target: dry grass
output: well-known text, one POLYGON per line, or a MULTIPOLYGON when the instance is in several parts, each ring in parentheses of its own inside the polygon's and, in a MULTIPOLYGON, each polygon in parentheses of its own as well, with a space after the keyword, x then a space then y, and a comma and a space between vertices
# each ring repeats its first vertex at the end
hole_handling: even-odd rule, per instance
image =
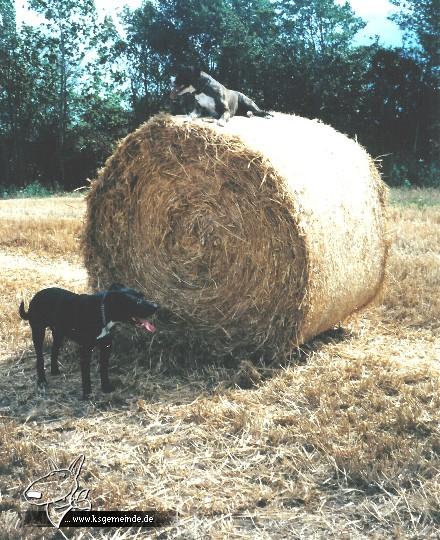
POLYGON ((54 209, 66 208, 60 198, 33 203, 32 228, 19 200, 0 203, 0 238, 7 243, 8 235, 21 233, 19 245, 1 244, 2 278, 0 324, 2 352, 0 375, 0 525, 2 539, 63 538, 58 531, 21 529, 17 513, 27 508, 20 495, 30 480, 45 472, 48 457, 65 466, 80 453, 86 454, 80 485, 89 488, 93 509, 165 509, 179 512, 179 524, 156 531, 125 529, 63 529, 64 536, 77 539, 204 538, 317 538, 437 538, 440 525, 440 345, 439 332, 440 310, 440 196, 436 193, 393 191, 390 221, 393 237, 388 283, 383 304, 348 320, 341 328, 320 336, 297 354, 296 363, 253 364, 244 360, 238 368, 215 364, 207 358, 203 365, 170 366, 165 357, 151 365, 149 357, 136 340, 119 335, 111 371, 120 388, 108 397, 96 390, 92 401, 82 403, 76 347, 68 346, 62 355, 62 377, 51 381, 47 397, 36 395, 34 361, 28 326, 17 317, 17 305, 23 294, 28 300, 37 289, 55 283, 76 290, 85 290, 86 276, 78 261, 77 231, 81 228, 82 201, 69 216, 64 212, 45 218, 54 209), (48 230, 53 231, 50 243, 45 244, 48 230), (18 226, 11 230, 11 219, 18 226))
POLYGON ((78 240, 82 227, 82 219, 84 212, 84 200, 79 197, 64 197, 62 198, 23 199, 14 200, 12 204, 10 200, 0 200, 1 231, 0 244, 1 253, 11 253, 15 255, 28 255, 34 257, 36 253, 38 259, 44 258, 56 259, 61 258, 68 253, 71 260, 79 264, 78 240))

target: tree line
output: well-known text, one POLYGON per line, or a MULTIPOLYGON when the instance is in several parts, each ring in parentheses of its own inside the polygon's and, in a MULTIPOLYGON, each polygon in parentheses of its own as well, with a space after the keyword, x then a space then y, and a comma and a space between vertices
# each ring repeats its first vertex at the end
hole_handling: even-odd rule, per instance
POLYGON ((137 10, 124 9, 115 23, 109 16, 100 21, 93 0, 28 0, 29 7, 42 18, 39 25, 17 25, 14 0, 0 0, 0 187, 24 186, 32 182, 68 190, 85 184, 110 155, 117 141, 158 111, 173 111, 169 99, 170 79, 180 65, 196 64, 229 87, 245 92, 264 108, 320 119, 359 141, 374 157, 382 160, 385 180, 392 185, 439 186, 439 45, 437 0, 390 0, 399 8, 394 17, 404 36, 403 47, 384 47, 377 38, 367 45, 356 44, 355 35, 366 23, 355 15, 348 3, 325 0, 146 0, 137 10))

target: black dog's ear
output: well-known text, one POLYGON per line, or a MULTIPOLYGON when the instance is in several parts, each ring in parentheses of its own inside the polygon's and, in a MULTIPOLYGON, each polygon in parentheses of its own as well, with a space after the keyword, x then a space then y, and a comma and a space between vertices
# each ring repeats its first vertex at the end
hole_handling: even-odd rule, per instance
POLYGON ((113 283, 108 290, 118 290, 126 288, 125 286, 119 283, 113 283))

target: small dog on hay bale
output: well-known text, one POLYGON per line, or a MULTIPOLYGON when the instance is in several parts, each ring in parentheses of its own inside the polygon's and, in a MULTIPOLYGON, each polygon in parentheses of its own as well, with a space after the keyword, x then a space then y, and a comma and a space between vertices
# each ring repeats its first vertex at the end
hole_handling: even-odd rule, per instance
POLYGON ((251 117, 249 116, 271 117, 272 114, 259 108, 250 98, 240 92, 228 89, 208 74, 195 67, 184 67, 179 70, 177 75, 172 82, 174 87, 169 97, 173 100, 188 93, 194 94, 195 104, 194 110, 188 115, 192 118, 207 116, 216 119, 219 125, 224 125, 229 119, 235 115, 251 117))
POLYGON ((18 308, 21 319, 29 321, 36 354, 37 385, 41 388, 47 386, 44 367, 43 346, 46 328, 51 328, 53 340, 51 355, 51 375, 59 375, 58 356, 64 338, 68 338, 80 344, 80 358, 83 398, 87 399, 91 391, 90 372, 90 363, 92 351, 98 344, 100 348, 100 374, 102 391, 107 393, 115 390, 108 377, 108 366, 112 343, 112 337, 108 330, 118 322, 131 322, 149 332, 155 332, 156 327, 145 318, 155 313, 159 306, 155 303, 146 300, 143 294, 135 290, 115 283, 108 290, 94 294, 76 294, 62 288, 49 288, 39 291, 32 299, 26 313, 23 300, 18 308))

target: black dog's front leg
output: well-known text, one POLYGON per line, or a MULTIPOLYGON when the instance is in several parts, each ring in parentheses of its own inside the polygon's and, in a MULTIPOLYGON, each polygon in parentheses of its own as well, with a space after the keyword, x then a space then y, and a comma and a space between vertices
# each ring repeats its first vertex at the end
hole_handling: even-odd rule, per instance
POLYGON ((45 333, 45 327, 40 327, 32 326, 32 337, 36 354, 36 360, 37 382, 38 387, 43 387, 43 388, 47 386, 47 381, 45 375, 44 363, 43 348, 43 344, 45 333))
POLYGON ((91 391, 90 370, 90 366, 91 358, 93 347, 89 346, 82 346, 80 353, 80 360, 82 381, 83 399, 87 399, 89 396, 91 391))
POLYGON ((111 353, 112 345, 112 340, 111 336, 108 336, 100 341, 100 367, 101 387, 103 392, 106 393, 112 392, 114 389, 114 385, 110 382, 108 373, 109 359, 111 353))
POLYGON ((217 124, 224 127, 229 120, 231 115, 229 109, 225 109, 223 113, 217 121, 217 124))
POLYGON ((201 118, 202 116, 202 115, 201 111, 196 108, 194 108, 194 110, 186 115, 183 120, 183 122, 188 122, 194 119, 201 118))
POLYGON ((235 93, 225 90, 226 93, 222 92, 220 96, 217 96, 216 100, 216 109, 219 115, 217 122, 217 124, 224 127, 231 117, 231 106, 235 105, 228 103, 230 98, 233 102, 236 98, 235 93))
POLYGON ((53 328, 52 331, 53 341, 51 355, 51 375, 55 376, 60 374, 58 363, 58 355, 63 341, 63 337, 62 333, 58 331, 53 328))

